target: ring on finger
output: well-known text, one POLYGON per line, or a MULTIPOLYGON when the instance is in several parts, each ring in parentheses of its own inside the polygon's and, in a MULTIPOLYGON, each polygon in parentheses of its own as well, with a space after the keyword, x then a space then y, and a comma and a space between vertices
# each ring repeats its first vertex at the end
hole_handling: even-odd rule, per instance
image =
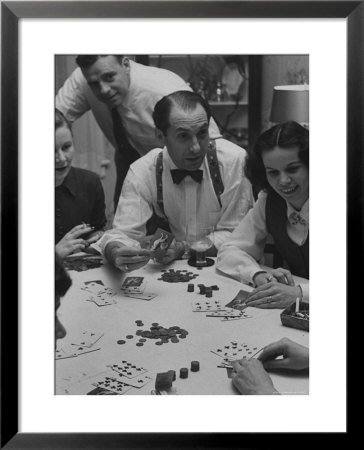
POLYGON ((271 296, 267 297, 267 303, 271 303, 273 301, 271 296))
POLYGON ((129 271, 129 268, 127 264, 124 265, 124 270, 127 271, 129 271))

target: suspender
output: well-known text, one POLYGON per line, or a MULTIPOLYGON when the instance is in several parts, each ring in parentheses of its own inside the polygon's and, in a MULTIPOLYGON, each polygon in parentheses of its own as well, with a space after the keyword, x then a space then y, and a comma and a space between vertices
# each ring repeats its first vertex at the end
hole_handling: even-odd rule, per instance
POLYGON ((222 205, 221 200, 221 196, 224 191, 224 185, 222 181, 221 174, 219 168, 216 150, 216 144, 215 140, 210 140, 209 147, 207 153, 207 159, 209 168, 210 176, 212 180, 213 186, 217 198, 221 209, 222 205))
POLYGON ((161 151, 158 155, 157 159, 156 168, 156 176, 157 198, 157 203, 161 210, 164 216, 166 216, 164 209, 163 196, 162 171, 163 173, 163 152, 161 151))
MULTIPOLYGON (((221 175, 218 163, 215 140, 211 140, 208 147, 207 156, 206 154, 209 168, 210 176, 212 180, 213 185, 216 197, 217 197, 220 207, 222 207, 221 196, 224 191, 224 185, 222 181, 221 175)), ((156 176, 157 198, 157 203, 165 217, 163 198, 163 186, 162 182, 163 164, 163 152, 161 151, 158 155, 157 159, 156 168, 156 176)))

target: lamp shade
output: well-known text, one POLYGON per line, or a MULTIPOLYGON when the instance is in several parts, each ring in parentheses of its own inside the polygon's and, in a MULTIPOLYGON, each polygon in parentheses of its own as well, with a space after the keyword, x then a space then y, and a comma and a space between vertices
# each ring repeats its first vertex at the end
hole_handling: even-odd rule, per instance
POLYGON ((302 124, 309 124, 309 85, 285 85, 283 86, 275 86, 273 90, 273 98, 270 122, 278 123, 292 120, 302 124))

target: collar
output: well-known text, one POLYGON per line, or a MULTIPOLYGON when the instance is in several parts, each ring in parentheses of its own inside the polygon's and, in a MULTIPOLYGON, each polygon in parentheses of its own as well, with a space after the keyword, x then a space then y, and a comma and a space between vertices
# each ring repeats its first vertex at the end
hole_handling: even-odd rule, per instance
POLYGON ((77 181, 74 167, 71 167, 71 168, 68 174, 61 185, 57 187, 60 188, 62 187, 66 189, 70 192, 73 197, 76 197, 77 186, 76 185, 77 181))
MULTIPOLYGON (((165 169, 167 170, 180 169, 180 168, 176 166, 170 156, 166 147, 164 147, 163 150, 163 164, 165 169)), ((204 174, 205 177, 206 175, 206 163, 207 165, 206 155, 200 167, 197 168, 203 170, 204 174)))
POLYGON ((286 201, 287 207, 287 217, 289 220, 292 214, 294 215, 299 214, 302 219, 308 224, 309 224, 309 199, 307 199, 305 203, 303 205, 300 211, 297 211, 292 205, 287 202, 286 201))

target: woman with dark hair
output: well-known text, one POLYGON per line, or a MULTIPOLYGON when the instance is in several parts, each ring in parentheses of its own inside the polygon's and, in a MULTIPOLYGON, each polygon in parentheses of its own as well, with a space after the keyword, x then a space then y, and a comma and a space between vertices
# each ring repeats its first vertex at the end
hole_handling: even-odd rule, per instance
POLYGON ((71 126, 59 110, 55 110, 55 232, 56 252, 59 257, 63 258, 76 251, 84 251, 92 243, 96 242, 103 234, 102 230, 106 222, 105 213, 105 200, 103 188, 99 177, 93 172, 79 168, 72 167, 72 163, 74 151, 71 126))
POLYGON ((292 274, 308 279, 309 275, 309 131, 295 122, 285 122, 269 129, 260 136, 252 152, 247 157, 245 172, 252 184, 260 190, 257 201, 232 234, 231 238, 220 247, 217 266, 219 270, 245 283, 252 283, 257 287, 250 294, 246 303, 250 306, 265 308, 284 308, 292 303, 298 298, 308 301, 308 284, 295 285, 292 274), (288 266, 289 270, 282 268, 273 269, 268 273, 260 267, 258 262, 262 259, 267 238, 269 234, 273 237, 277 249, 288 266))

